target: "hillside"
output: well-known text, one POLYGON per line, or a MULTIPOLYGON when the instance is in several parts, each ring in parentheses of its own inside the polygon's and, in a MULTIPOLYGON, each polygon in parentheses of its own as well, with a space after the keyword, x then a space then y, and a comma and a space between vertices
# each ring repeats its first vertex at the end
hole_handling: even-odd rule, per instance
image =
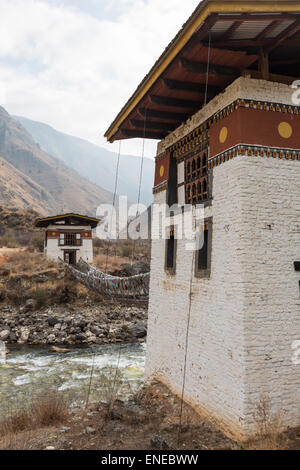
POLYGON ((112 194, 81 176, 74 170, 60 160, 55 158, 43 151, 21 124, 9 115, 4 108, 0 107, 0 204, 7 207, 12 206, 22 209, 33 209, 42 215, 59 213, 63 211, 72 211, 95 215, 96 208, 102 203, 109 203, 112 199, 112 194))
MULTIPOLYGON (((117 161, 117 156, 116 154, 82 139, 62 133, 45 124, 27 119, 23 117, 16 117, 25 128, 29 132, 44 151, 63 161, 84 176, 107 190, 113 192, 115 183, 115 173, 117 161)), ((136 202, 138 195, 138 185, 141 161, 139 157, 121 154, 118 188, 118 194, 127 196, 129 200, 136 202)), ((151 204, 153 200, 152 191, 154 176, 154 160, 145 157, 144 164, 141 197, 141 202, 147 206, 151 204)))

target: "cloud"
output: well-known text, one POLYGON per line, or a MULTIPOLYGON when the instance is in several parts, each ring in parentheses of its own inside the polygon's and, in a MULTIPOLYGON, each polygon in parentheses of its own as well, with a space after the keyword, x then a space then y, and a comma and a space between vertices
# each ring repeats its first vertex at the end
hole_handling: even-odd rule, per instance
MULTIPOLYGON (((92 141, 111 150, 117 149, 116 145, 107 144, 103 136, 104 132, 158 57, 196 6, 199 0, 190 0, 188 5, 180 0, 88 0, 84 2, 76 0, 0 0, 0 88, 6 102, 2 103, 9 112, 45 122, 60 130, 92 141)), ((122 143, 122 152, 140 154, 141 144, 137 139, 122 143)), ((151 142, 147 142, 146 153, 153 156, 155 152, 155 145, 151 142)))

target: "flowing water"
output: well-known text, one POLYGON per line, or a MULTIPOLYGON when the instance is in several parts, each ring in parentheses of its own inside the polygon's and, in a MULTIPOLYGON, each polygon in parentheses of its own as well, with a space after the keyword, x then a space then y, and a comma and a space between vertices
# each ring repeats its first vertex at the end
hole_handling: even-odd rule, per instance
POLYGON ((21 346, 9 346, 9 353, 4 361, 0 361, 0 414, 6 414, 23 407, 39 397, 48 395, 55 391, 62 394, 69 394, 75 403, 85 403, 89 397, 89 401, 108 401, 113 386, 120 398, 125 398, 138 389, 144 378, 145 352, 146 348, 145 344, 135 343, 128 343, 120 345, 108 345, 88 347, 72 347, 70 352, 66 354, 60 354, 51 352, 49 347, 21 346))

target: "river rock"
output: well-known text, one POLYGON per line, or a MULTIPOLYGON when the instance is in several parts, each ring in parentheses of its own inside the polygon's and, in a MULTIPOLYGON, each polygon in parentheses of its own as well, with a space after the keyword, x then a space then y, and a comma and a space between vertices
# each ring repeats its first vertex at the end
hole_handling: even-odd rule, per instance
POLYGON ((91 325, 90 329, 91 333, 92 333, 97 336, 99 336, 101 333, 101 329, 96 325, 91 325))
POLYGON ((0 340, 3 341, 7 341, 7 340, 10 336, 10 331, 8 330, 4 330, 0 332, 0 340))
POLYGON ((55 342, 56 338, 54 334, 50 334, 47 339, 47 342, 50 343, 50 344, 55 342))
POLYGON ((50 351, 57 353, 64 354, 71 352, 71 350, 70 349, 62 348, 54 346, 53 345, 50 349, 50 351))
POLYGON ((19 344, 23 344, 27 343, 27 342, 29 338, 30 333, 30 329, 26 327, 21 327, 20 330, 20 335, 18 341, 19 344))
POLYGON ((128 331, 131 336, 137 338, 143 338, 145 337, 147 333, 147 329, 145 324, 142 322, 135 324, 128 327, 128 331))
POLYGON ((50 327, 54 327, 55 325, 59 323, 59 321, 57 317, 56 316, 52 316, 52 315, 48 317, 48 324, 50 327))
POLYGON ((95 343, 97 341, 97 337, 92 333, 89 331, 87 332, 86 333, 86 338, 89 343, 95 343))
POLYGON ((28 299, 25 304, 24 307, 24 312, 26 312, 34 310, 36 304, 34 299, 28 299))

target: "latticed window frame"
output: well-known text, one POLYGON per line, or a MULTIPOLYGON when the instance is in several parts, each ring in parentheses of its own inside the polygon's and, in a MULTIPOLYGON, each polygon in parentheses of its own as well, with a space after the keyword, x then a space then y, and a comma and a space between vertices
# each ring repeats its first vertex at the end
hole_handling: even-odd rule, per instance
POLYGON ((208 147, 207 147, 190 156, 186 157, 185 162, 185 198, 186 204, 195 204, 200 203, 209 199, 208 155, 208 147))

